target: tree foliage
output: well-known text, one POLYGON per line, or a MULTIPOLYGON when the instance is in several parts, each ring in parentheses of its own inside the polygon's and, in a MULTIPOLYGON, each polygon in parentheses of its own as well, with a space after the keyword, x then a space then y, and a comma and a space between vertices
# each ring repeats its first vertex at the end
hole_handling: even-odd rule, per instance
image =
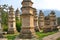
POLYGON ((58 25, 60 25, 60 17, 58 17, 57 20, 58 25))
POLYGON ((3 31, 7 31, 8 27, 7 22, 8 24, 8 18, 7 7, 9 7, 5 4, 3 5, 1 5, 2 11, 1 9, 1 13, 2 23, 3 31), (5 12, 5 10, 6 10, 6 11, 5 12))
POLYGON ((18 32, 20 32, 22 23, 21 20, 22 19, 18 20, 17 16, 16 18, 16 27, 18 32))
POLYGON ((1 14, 2 12, 2 22, 3 30, 6 31, 7 31, 8 25, 7 26, 8 22, 8 13, 6 11, 2 10, 1 14))

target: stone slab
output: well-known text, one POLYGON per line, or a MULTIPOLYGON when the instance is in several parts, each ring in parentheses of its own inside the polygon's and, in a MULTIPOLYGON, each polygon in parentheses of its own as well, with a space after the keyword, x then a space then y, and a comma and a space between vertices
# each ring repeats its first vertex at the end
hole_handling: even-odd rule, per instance
POLYGON ((33 39, 14 39, 17 40, 40 40, 35 38, 33 39))
POLYGON ((0 38, 0 40, 9 40, 6 38, 0 38))
POLYGON ((55 34, 44 37, 42 40, 55 40, 60 37, 60 32, 59 32, 55 33, 55 34))

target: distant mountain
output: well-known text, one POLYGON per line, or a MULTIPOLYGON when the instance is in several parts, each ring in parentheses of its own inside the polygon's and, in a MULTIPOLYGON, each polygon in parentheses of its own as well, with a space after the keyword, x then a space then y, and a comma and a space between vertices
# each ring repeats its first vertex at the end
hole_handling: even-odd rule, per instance
MULTIPOLYGON (((49 14, 49 13, 53 10, 48 9, 42 9, 43 13, 44 11, 45 16, 49 14)), ((60 10, 54 10, 52 11, 55 11, 57 17, 60 17, 60 10)), ((39 10, 36 11, 39 13, 39 10)))

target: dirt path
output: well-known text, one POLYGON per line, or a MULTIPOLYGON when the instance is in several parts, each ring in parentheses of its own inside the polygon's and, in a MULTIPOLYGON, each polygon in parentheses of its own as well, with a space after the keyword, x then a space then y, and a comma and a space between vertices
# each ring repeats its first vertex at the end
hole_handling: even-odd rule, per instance
POLYGON ((43 38, 43 40, 55 40, 60 37, 60 32, 58 32, 52 35, 50 35, 48 36, 43 38))

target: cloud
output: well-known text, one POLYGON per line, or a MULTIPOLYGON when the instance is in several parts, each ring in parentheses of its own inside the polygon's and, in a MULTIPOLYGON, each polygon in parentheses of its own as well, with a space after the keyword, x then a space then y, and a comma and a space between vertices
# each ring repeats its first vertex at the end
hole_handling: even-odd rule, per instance
MULTIPOLYGON (((51 9, 60 10, 60 0, 32 0, 34 4, 33 3, 33 7, 37 8, 38 9, 51 9)), ((21 4, 22 0, 12 0, 14 1, 10 0, 0 0, 0 4, 4 4, 13 5, 16 10, 17 6, 19 8, 21 8, 22 5, 21 4)))
POLYGON ((34 0, 33 3, 34 1, 33 7, 37 8, 38 9, 53 9, 60 10, 60 0, 34 0))

